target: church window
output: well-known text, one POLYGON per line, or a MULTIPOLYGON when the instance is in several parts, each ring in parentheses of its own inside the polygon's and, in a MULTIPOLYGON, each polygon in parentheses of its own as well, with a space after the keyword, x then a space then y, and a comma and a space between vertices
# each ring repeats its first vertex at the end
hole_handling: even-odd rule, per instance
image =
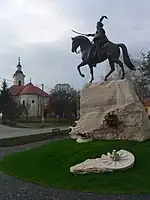
POLYGON ((19 80, 18 83, 19 86, 21 86, 21 80, 19 80))
POLYGON ((24 101, 23 99, 22 104, 25 105, 25 100, 24 101))

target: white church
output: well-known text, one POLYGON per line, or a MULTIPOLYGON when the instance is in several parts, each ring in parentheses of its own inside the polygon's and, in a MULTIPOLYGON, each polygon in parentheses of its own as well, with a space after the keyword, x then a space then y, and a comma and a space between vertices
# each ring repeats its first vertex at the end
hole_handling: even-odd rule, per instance
POLYGON ((22 67, 20 63, 20 58, 18 58, 17 70, 16 71, 13 75, 13 84, 10 88, 10 91, 16 102, 25 105, 27 109, 28 117, 38 117, 42 115, 42 105, 44 108, 45 113, 46 111, 49 99, 49 94, 48 94, 38 87, 34 85, 33 85, 31 81, 27 84, 25 86, 25 76, 22 70, 22 67))

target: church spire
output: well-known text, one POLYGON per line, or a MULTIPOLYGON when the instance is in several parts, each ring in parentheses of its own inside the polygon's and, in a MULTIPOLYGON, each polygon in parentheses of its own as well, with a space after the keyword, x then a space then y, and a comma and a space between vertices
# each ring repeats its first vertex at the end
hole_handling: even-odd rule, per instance
POLYGON ((20 57, 18 57, 18 64, 20 64, 20 57))
POLYGON ((22 65, 21 67, 20 61, 20 57, 18 57, 18 59, 17 70, 21 71, 22 65))

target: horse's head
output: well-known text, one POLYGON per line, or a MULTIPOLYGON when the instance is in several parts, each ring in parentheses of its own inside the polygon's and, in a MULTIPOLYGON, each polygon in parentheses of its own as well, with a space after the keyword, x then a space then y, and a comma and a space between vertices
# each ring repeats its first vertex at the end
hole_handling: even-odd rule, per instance
POLYGON ((74 37, 70 38, 72 39, 72 49, 71 50, 73 53, 77 51, 77 47, 78 48, 80 44, 78 38, 76 37, 72 38, 74 37))
POLYGON ((91 43, 88 38, 87 38, 83 36, 77 36, 73 38, 72 39, 72 46, 71 51, 74 52, 72 53, 77 52, 77 48, 80 46, 82 50, 86 48, 87 46, 91 45, 91 43))

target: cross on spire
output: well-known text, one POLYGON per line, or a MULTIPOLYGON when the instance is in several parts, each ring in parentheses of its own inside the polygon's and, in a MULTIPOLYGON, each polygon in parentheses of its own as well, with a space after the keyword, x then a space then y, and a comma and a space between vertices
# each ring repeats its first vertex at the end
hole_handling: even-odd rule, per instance
POLYGON ((18 64, 20 64, 20 57, 18 57, 18 64))
POLYGON ((17 70, 21 71, 21 67, 22 67, 20 63, 20 57, 18 57, 18 59, 17 70))

